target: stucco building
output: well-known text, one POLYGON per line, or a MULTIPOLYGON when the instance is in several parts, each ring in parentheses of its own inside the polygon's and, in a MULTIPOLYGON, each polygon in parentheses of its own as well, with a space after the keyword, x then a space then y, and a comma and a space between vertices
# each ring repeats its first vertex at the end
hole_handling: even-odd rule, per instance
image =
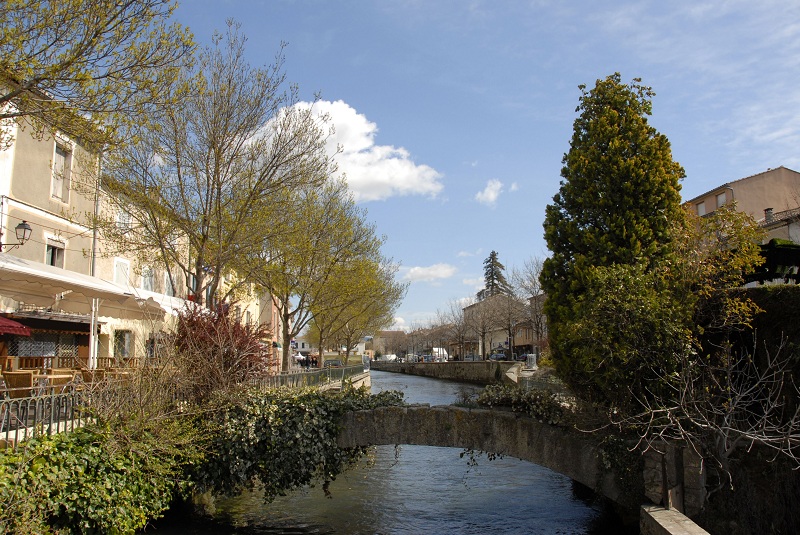
MULTIPOLYGON (((97 176, 98 155, 84 147, 80 140, 57 130, 40 137, 9 123, 1 128, 14 138, 9 147, 0 151, 0 271, 0 316, 29 327, 31 336, 21 336, 0 330, 0 350, 11 357, 8 366, 20 366, 20 357, 29 365, 52 365, 100 367, 140 362, 152 355, 164 332, 171 329, 178 313, 186 304, 188 285, 182 274, 173 272, 171 278, 158 263, 143 263, 136 255, 116 256, 108 253, 103 236, 92 224, 93 217, 107 207, 97 176), (30 231, 24 244, 17 243, 15 228, 23 226, 30 231)), ((234 315, 244 323, 267 323, 276 341, 280 335, 280 317, 269 295, 258 295, 251 286, 234 305, 234 315)), ((126 225, 125 213, 117 215, 119 225, 126 225)))
POLYGON ((748 213, 757 221, 762 221, 772 214, 783 212, 800 207, 800 173, 782 166, 758 174, 725 183, 711 190, 688 201, 700 216, 711 214, 719 208, 735 200, 738 211, 748 213))

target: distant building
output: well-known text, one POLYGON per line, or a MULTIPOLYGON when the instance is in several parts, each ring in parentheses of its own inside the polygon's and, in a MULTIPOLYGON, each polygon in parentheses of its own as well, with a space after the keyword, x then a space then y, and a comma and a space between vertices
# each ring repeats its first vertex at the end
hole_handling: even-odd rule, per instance
POLYGON ((765 283, 786 283, 799 281, 798 269, 800 265, 800 254, 796 244, 800 244, 800 173, 783 166, 724 184, 688 201, 699 216, 707 216, 726 204, 735 201, 737 211, 746 213, 753 217, 766 232, 763 248, 766 262, 747 278, 752 282, 765 283), (794 242, 794 244, 781 243, 782 240, 794 242))
POLYGON ((688 201, 699 216, 709 215, 726 204, 735 201, 738 211, 748 213, 757 221, 763 221, 770 214, 780 213, 800 207, 800 173, 782 166, 777 168, 726 183, 688 201))

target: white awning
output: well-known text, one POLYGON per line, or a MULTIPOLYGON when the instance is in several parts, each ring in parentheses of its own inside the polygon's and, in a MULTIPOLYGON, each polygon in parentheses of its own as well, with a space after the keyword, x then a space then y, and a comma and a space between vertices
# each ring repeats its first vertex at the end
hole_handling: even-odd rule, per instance
POLYGON ((91 299, 96 298, 101 299, 98 314, 102 316, 133 319, 163 315, 163 308, 151 299, 140 299, 116 284, 99 278, 32 261, 22 259, 0 252, 0 294, 25 303, 43 307, 53 306, 67 312, 86 314, 91 313, 91 299))
POLYGON ((88 298, 98 298, 123 302, 132 296, 118 286, 105 280, 41 263, 21 259, 4 253, 0 253, 0 293, 16 299, 15 294, 20 294, 28 297, 33 296, 54 296, 67 291, 83 295, 88 298))
POLYGON ((141 289, 130 289, 140 300, 145 299, 149 302, 151 302, 158 306, 165 312, 173 316, 177 316, 182 310, 188 307, 196 307, 196 303, 177 297, 167 295, 141 289))

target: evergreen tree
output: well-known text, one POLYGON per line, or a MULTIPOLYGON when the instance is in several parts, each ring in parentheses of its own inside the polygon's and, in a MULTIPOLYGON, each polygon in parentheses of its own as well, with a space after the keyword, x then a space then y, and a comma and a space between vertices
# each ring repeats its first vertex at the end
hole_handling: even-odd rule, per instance
POLYGON ((511 287, 507 281, 504 273, 505 267, 498 259, 498 253, 492 250, 489 257, 483 261, 484 268, 485 288, 479 295, 481 299, 500 294, 511 295, 511 287))
POLYGON ((589 91, 583 84, 569 152, 564 155, 560 190, 547 207, 544 225, 545 238, 552 255, 544 262, 541 280, 547 298, 545 310, 548 317, 554 359, 566 379, 582 380, 570 375, 591 374, 592 370, 577 371, 577 363, 571 361, 568 333, 570 324, 581 319, 579 301, 593 268, 619 265, 640 266, 646 272, 670 252, 671 226, 684 217, 680 204, 680 180, 685 176, 682 167, 673 160, 668 139, 647 123, 647 116, 651 114, 653 91, 635 78, 630 85, 622 84, 617 73, 601 80, 589 91))

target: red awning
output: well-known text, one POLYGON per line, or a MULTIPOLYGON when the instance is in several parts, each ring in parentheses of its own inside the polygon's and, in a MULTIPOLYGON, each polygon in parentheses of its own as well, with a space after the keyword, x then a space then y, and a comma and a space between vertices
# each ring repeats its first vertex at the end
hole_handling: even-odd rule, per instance
POLYGON ((30 328, 24 325, 12 320, 2 316, 0 316, 0 334, 10 334, 24 336, 30 336, 31 334, 30 328))

